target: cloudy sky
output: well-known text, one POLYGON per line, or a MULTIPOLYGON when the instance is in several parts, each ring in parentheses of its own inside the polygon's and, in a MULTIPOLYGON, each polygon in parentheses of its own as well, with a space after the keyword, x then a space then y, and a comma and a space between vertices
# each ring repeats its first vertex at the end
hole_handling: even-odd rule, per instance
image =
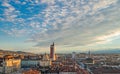
POLYGON ((74 52, 86 51, 90 49, 95 50, 99 50, 111 48, 120 48, 120 0, 0 0, 0 48, 6 50, 13 50, 34 52, 38 53, 45 52, 49 52, 49 45, 53 42, 55 42, 56 46, 56 52, 71 52, 76 51, 74 52))

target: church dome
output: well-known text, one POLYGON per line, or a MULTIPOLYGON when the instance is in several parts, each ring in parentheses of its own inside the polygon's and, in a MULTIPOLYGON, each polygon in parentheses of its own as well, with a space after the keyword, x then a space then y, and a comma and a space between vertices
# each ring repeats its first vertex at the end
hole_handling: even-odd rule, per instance
POLYGON ((43 56, 43 60, 49 60, 49 56, 46 54, 44 55, 43 56))

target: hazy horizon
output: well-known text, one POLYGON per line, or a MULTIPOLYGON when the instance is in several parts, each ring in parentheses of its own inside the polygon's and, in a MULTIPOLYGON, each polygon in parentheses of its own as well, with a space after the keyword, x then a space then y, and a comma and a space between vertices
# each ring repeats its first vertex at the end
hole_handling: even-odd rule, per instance
POLYGON ((120 0, 69 0, 20 0, 22 1, 16 0, 2 0, 4 1, 0 1, 0 49, 6 50, 17 51, 25 51, 37 53, 41 52, 45 53, 45 52, 49 53, 49 47, 54 41, 55 43, 56 51, 57 53, 62 52, 64 53, 76 51, 74 52, 82 52, 91 50, 92 51, 101 51, 106 52, 102 49, 106 49, 107 52, 109 52, 109 49, 116 49, 116 51, 111 51, 114 52, 119 51, 120 45, 120 14, 119 16, 120 10, 120 0))

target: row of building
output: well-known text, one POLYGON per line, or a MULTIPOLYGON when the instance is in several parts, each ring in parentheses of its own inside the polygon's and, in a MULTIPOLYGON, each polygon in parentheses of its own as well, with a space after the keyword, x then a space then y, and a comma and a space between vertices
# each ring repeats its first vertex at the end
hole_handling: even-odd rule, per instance
POLYGON ((54 42, 51 46, 50 44, 50 54, 38 55, 30 56, 32 55, 22 56, 24 55, 19 56, 21 55, 17 56, 19 55, 15 56, 17 55, 6 55, 2 57, 0 57, 0 74, 90 74, 86 71, 88 70, 81 69, 77 64, 73 58, 65 58, 65 56, 57 57, 56 57, 55 53, 55 49, 54 42))

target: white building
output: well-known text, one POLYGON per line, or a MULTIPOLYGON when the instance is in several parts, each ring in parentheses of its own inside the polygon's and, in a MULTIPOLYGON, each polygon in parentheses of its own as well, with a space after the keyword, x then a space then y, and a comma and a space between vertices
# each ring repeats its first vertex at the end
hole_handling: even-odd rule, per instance
POLYGON ((21 67, 24 68, 29 68, 38 66, 40 61, 39 59, 23 59, 21 62, 21 67))
POLYGON ((51 64, 51 62, 48 55, 46 53, 43 57, 43 58, 40 62, 40 66, 45 67, 46 66, 50 66, 51 64))

